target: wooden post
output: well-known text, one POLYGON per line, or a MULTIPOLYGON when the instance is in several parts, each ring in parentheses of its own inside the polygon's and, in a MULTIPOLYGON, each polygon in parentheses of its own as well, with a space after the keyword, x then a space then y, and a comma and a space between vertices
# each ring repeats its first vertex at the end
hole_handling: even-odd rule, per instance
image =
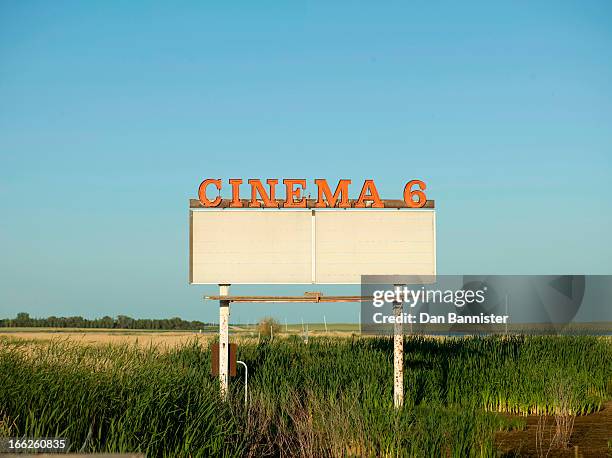
MULTIPOLYGON (((394 326, 394 398, 394 407, 399 408, 403 406, 404 401, 403 378, 404 372, 403 363, 404 355, 403 346, 404 342, 403 329, 403 323, 398 323, 398 319, 401 318, 403 310, 403 303, 401 302, 394 301, 393 306, 394 315, 396 319, 394 326)), ((396 289, 401 286, 400 285, 396 285, 396 289)))
MULTIPOLYGON (((219 369, 220 391, 222 399, 226 401, 227 397, 229 384, 229 328, 230 306, 230 301, 226 300, 220 300, 219 340, 219 369)), ((229 284, 220 284, 220 296, 229 296, 229 284)))

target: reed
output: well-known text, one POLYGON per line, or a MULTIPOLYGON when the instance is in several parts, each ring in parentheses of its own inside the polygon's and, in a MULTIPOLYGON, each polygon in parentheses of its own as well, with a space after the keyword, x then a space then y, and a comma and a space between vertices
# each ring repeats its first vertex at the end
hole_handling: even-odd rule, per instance
POLYGON ((81 346, 66 342, 27 343, 0 341, 0 417, 3 433, 18 436, 60 436, 70 438, 72 451, 124 452, 138 451, 155 456, 495 456, 493 437, 496 430, 518 426, 495 412, 530 413, 553 413, 558 404, 550 387, 562 375, 572 393, 574 414, 584 414, 598 410, 604 401, 612 397, 612 345, 610 339, 581 336, 542 337, 528 336, 436 339, 414 336, 405 341, 405 407, 397 411, 392 406, 392 341, 384 338, 311 338, 306 346, 299 337, 245 342, 238 346, 238 358, 249 365, 249 409, 243 408, 242 378, 232 379, 229 403, 219 400, 217 380, 210 375, 210 352, 196 342, 169 351, 133 346, 81 346))

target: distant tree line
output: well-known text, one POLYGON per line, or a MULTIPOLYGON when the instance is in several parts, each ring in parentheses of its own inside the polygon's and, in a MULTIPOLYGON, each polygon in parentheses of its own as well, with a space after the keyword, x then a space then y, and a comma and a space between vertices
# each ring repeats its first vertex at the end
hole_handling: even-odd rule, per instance
POLYGON ((51 316, 46 318, 31 318, 28 313, 23 312, 17 314, 16 318, 12 319, 0 319, 0 327, 46 327, 69 328, 97 328, 120 329, 141 329, 164 330, 197 330, 212 324, 199 321, 187 321, 177 317, 166 319, 137 319, 123 315, 119 315, 115 318, 108 316, 91 320, 80 316, 64 317, 51 316))

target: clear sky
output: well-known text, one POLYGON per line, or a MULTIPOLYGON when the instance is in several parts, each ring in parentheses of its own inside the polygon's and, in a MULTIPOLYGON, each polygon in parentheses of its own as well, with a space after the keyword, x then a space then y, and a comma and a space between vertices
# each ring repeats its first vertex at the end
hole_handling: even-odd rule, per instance
MULTIPOLYGON (((608 1, 542 2, 329 2, 46 2, 6 1, 0 2, 0 317, 26 311, 35 316, 57 315, 163 317, 217 320, 217 304, 203 304, 201 296, 218 288, 188 285, 188 204, 202 178, 316 178, 374 179, 383 198, 400 198, 403 184, 414 177, 425 180, 437 207, 437 263, 439 274, 612 273, 612 3, 608 1)), ((248 321, 270 313, 282 320, 347 321, 357 319, 358 306, 270 305, 235 305, 232 320, 248 321)), ((234 287, 232 293, 302 294, 304 288, 234 287)))

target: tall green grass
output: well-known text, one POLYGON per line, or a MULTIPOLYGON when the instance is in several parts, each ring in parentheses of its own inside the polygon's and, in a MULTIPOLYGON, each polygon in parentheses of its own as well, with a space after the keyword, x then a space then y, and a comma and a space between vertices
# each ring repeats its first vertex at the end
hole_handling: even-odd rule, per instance
POLYGON ((495 412, 540 413, 554 410, 555 402, 550 385, 568 380, 575 394, 577 414, 591 413, 612 396, 612 343, 608 338, 576 337, 501 337, 451 339, 407 338, 405 346, 405 408, 397 411, 392 407, 392 341, 384 338, 311 338, 306 346, 299 338, 239 344, 238 357, 249 365, 250 408, 243 408, 241 376, 232 380, 230 398, 226 404, 218 397, 218 381, 210 376, 210 353, 195 343, 166 352, 129 346, 76 346, 68 342, 20 345, 6 341, 0 341, 0 433, 29 436, 62 436, 71 439, 71 450, 118 452, 139 451, 154 456, 495 456, 493 437, 496 430, 512 426, 495 412))
MULTIPOLYGON (((547 387, 562 375, 572 379, 574 389, 584 392, 577 413, 584 414, 599 410, 603 401, 610 396, 612 372, 612 342, 608 339, 582 336, 576 337, 538 337, 517 336, 503 337, 440 339, 412 337, 405 340, 405 391, 408 405, 432 404, 450 406, 473 406, 487 410, 525 414, 546 412, 553 402, 546 395, 547 387)), ((304 346, 297 338, 256 346, 247 346, 239 349, 239 357, 253 367, 254 384, 266 387, 267 392, 280 397, 295 387, 310 387, 332 396, 359 390, 364 400, 392 405, 392 341, 388 339, 362 339, 344 340, 319 338, 304 346)))
POLYGON ((5 344, 0 352, 0 409, 10 419, 12 426, 11 434, 41 437, 55 436, 68 437, 72 442, 72 450, 91 450, 111 452, 138 450, 152 456, 159 455, 178 456, 189 450, 196 450, 203 456, 237 456, 242 447, 239 427, 231 412, 230 406, 219 401, 217 394, 218 385, 208 376, 206 354, 191 346, 169 354, 162 354, 152 349, 145 350, 134 347, 97 347, 73 346, 67 342, 27 347, 27 354, 22 349, 5 344))

